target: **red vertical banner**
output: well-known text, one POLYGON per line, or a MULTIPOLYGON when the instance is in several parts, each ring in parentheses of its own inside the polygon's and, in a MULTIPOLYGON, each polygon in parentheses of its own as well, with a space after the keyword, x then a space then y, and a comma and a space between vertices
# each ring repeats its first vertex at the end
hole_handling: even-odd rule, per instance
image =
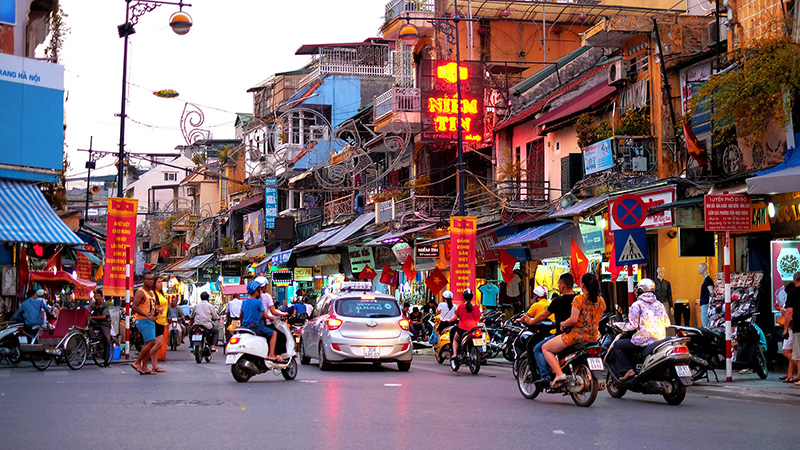
POLYGON ((465 289, 469 288, 474 292, 476 288, 476 248, 477 240, 476 236, 477 222, 477 217, 451 217, 450 228, 450 289, 454 295, 454 301, 458 303, 463 301, 462 294, 465 289))
MULTIPOLYGON (((77 252, 77 259, 75 269, 77 277, 86 280, 91 280, 92 263, 82 252, 77 252)), ((76 284, 74 293, 77 300, 90 300, 91 289, 84 288, 76 284)))
POLYGON ((135 245, 138 200, 125 198, 108 198, 108 214, 106 252, 103 293, 107 296, 125 297, 126 289, 133 290, 133 277, 126 277, 126 264, 130 264, 133 271, 133 257, 135 245))

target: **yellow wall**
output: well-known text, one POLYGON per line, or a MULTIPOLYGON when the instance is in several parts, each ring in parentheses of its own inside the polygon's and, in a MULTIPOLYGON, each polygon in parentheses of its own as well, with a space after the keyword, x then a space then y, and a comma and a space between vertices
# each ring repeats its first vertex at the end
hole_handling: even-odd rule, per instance
POLYGON ((665 269, 665 278, 672 283, 673 299, 687 299, 693 302, 699 299, 700 287, 703 280, 697 270, 699 264, 705 262, 709 268, 709 275, 716 280, 717 258, 679 257, 678 237, 670 238, 666 235, 669 230, 678 230, 674 228, 658 229, 658 264, 665 269))

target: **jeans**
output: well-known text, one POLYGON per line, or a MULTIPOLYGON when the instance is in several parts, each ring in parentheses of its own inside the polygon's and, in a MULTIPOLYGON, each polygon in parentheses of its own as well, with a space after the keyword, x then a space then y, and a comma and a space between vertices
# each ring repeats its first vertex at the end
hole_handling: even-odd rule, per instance
POLYGON ((538 367, 539 373, 541 378, 551 378, 551 370, 549 365, 545 359, 542 348, 545 343, 550 340, 558 336, 559 335, 554 335, 546 338, 536 345, 534 349, 534 356, 538 367))
POLYGON ((616 366, 621 376, 624 376, 628 371, 633 369, 628 356, 631 355, 638 350, 642 351, 642 348, 632 343, 631 339, 619 339, 614 346, 614 355, 616 359, 616 366))
POLYGON ((690 326, 690 313, 688 305, 684 303, 676 303, 674 307, 674 316, 676 325, 690 326))
POLYGON ((702 327, 706 328, 709 324, 709 319, 708 314, 709 304, 703 304, 705 305, 700 305, 700 310, 702 327))
POLYGON ((422 334, 423 330, 423 328, 421 324, 410 324, 410 331, 412 335, 412 340, 417 341, 415 340, 419 340, 422 334))

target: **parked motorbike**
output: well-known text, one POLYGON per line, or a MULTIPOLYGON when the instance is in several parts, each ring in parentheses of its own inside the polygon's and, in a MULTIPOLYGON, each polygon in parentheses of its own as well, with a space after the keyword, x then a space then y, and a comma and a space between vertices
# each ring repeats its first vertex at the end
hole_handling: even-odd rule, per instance
POLYGON ((211 361, 212 354, 211 347, 211 333, 202 327, 194 325, 190 327, 188 334, 190 336, 191 348, 194 354, 196 363, 200 364, 204 358, 207 363, 211 361))
POLYGON ((39 335, 43 332, 53 333, 54 329, 53 325, 48 323, 40 327, 36 327, 36 333, 30 336, 25 329, 24 324, 20 323, 12 323, 0 332, 0 357, 5 357, 11 364, 17 364, 27 355, 36 369, 42 371, 46 370, 55 359, 57 354, 55 349, 46 349, 45 346, 39 343, 39 335))
POLYGON ((603 350, 599 342, 584 342, 569 347, 557 355, 560 365, 568 379, 553 389, 549 381, 541 380, 538 368, 532 355, 525 351, 519 358, 517 383, 521 394, 527 399, 534 399, 542 392, 557 394, 570 395, 574 403, 579 406, 588 407, 592 405, 596 399, 599 391, 606 387, 599 382, 595 373, 602 372, 604 368, 602 359, 599 357, 603 350))
POLYGON ((512 317, 503 324, 503 338, 499 350, 503 357, 508 361, 513 362, 515 359, 514 342, 517 338, 526 328, 516 321, 525 313, 521 313, 512 317))
POLYGON ((285 380, 294 380, 298 372, 298 367, 295 349, 295 345, 289 345, 293 340, 292 333, 287 324, 280 319, 273 322, 277 335, 275 354, 281 356, 286 362, 281 364, 268 360, 269 346, 267 339, 246 328, 236 328, 226 348, 226 365, 230 365, 233 378, 238 382, 247 382, 253 376, 270 371, 279 371, 285 380))
POLYGON ((471 374, 476 375, 479 373, 483 356, 486 351, 485 333, 482 327, 478 326, 473 328, 462 336, 458 348, 458 354, 450 358, 450 366, 454 373, 458 371, 462 362, 466 363, 469 367, 471 374))
POLYGON ((521 325, 517 325, 521 331, 517 335, 509 346, 513 355, 512 374, 516 379, 518 376, 519 364, 521 355, 527 352, 529 355, 533 355, 534 347, 543 340, 551 335, 551 331, 556 325, 551 321, 544 321, 535 325, 523 327, 521 325))
POLYGON ((28 338, 24 330, 24 324, 20 323, 11 323, 2 330, 0 332, 0 358, 5 358, 10 364, 15 365, 19 363, 23 359, 24 355, 20 347, 20 343, 28 343, 28 338))
MULTIPOLYGON (((723 333, 704 328, 680 326, 673 326, 677 336, 689 338, 688 347, 691 358, 689 365, 693 381, 708 377, 707 374, 710 369, 717 379, 716 370, 726 368, 726 339, 723 333)), ((746 312, 732 318, 732 332, 735 345, 735 354, 733 360, 733 369, 752 369, 762 379, 766 379, 768 375, 767 359, 760 344, 760 337, 758 331, 753 323, 758 313, 746 312)))
POLYGON ((605 328, 604 337, 613 335, 613 339, 606 351, 605 362, 607 367, 606 386, 609 394, 614 398, 622 398, 627 391, 649 394, 662 395, 667 403, 671 405, 679 405, 685 399, 687 386, 693 384, 690 369, 688 364, 690 360, 689 349, 684 344, 690 340, 686 338, 669 338, 655 342, 628 356, 630 361, 636 372, 635 376, 627 380, 620 380, 623 375, 618 368, 614 348, 620 338, 628 338, 633 335, 634 331, 623 331, 624 322, 609 323, 605 328))

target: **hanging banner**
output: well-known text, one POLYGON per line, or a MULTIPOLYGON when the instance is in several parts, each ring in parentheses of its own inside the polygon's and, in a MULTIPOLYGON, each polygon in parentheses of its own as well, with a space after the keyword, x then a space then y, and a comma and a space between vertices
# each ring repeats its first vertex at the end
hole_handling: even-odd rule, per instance
POLYGON ((454 295, 454 302, 463 302, 462 294, 464 290, 468 288, 475 292, 476 286, 476 271, 477 217, 451 217, 450 228, 450 289, 454 295))
POLYGON ((706 231, 728 232, 747 232, 751 230, 752 226, 752 209, 750 197, 746 195, 738 194, 726 194, 724 195, 705 195, 704 200, 704 222, 706 231))
POLYGON ((275 229, 275 220, 278 214, 278 198, 276 186, 277 186, 277 178, 266 178, 265 181, 266 188, 265 189, 265 211, 264 221, 266 229, 275 229))
POLYGON ((126 264, 130 264, 133 271, 133 253, 136 236, 136 224, 138 204, 138 199, 118 198, 108 198, 108 205, 106 253, 104 275, 103 296, 124 297, 127 289, 133 291, 133 277, 126 277, 126 264))
MULTIPOLYGON (((91 280, 92 262, 81 252, 77 252, 77 259, 75 269, 77 277, 86 280, 91 280)), ((91 290, 76 284, 74 293, 77 300, 91 300, 91 295, 90 297, 91 290)))

